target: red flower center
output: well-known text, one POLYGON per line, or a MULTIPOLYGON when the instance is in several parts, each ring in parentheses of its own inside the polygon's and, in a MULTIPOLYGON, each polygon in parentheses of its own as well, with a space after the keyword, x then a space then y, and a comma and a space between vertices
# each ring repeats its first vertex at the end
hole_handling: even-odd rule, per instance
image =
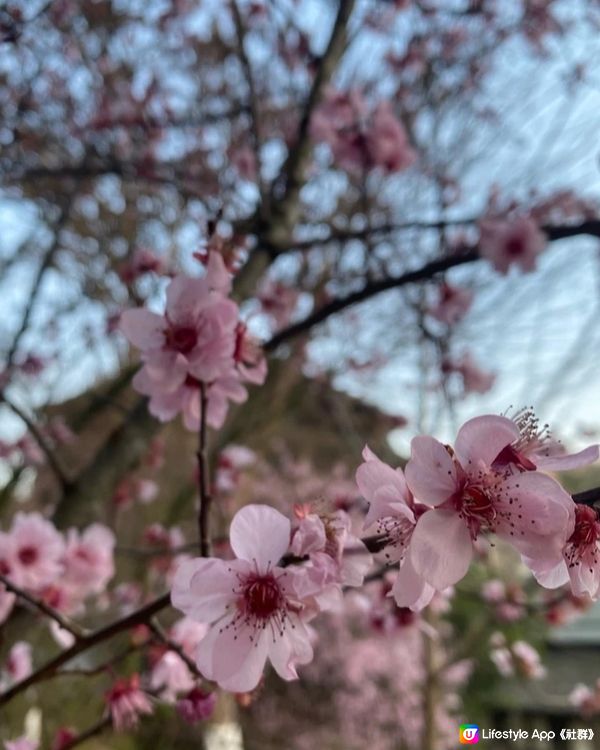
POLYGON ((263 576, 257 575, 253 575, 248 578, 246 582, 243 594, 245 607, 248 614, 258 619, 267 620, 276 612, 280 609, 283 597, 279 586, 276 580, 272 574, 268 574, 263 576))
POLYGON ((480 487, 467 485, 459 499, 457 504, 459 512, 466 522, 473 537, 477 536, 481 526, 485 527, 490 530, 497 516, 497 512, 490 494, 480 487))
POLYGON ((166 344, 167 348, 177 351, 183 354, 187 354, 194 349, 197 343, 198 337, 196 328, 189 326, 172 326, 166 330, 166 344))
POLYGON ((38 552, 36 548, 32 546, 26 546, 19 549, 18 556, 19 560, 23 565, 28 566, 34 564, 38 558, 38 552))
POLYGON ((568 541, 576 547, 580 548, 595 545, 600 536, 600 523, 598 520, 596 512, 593 508, 576 503, 575 510, 575 527, 573 533, 568 541))
POLYGON ((513 257, 517 257, 523 254, 525 250, 525 244, 520 236, 516 236, 509 238, 506 244, 506 253, 513 257))

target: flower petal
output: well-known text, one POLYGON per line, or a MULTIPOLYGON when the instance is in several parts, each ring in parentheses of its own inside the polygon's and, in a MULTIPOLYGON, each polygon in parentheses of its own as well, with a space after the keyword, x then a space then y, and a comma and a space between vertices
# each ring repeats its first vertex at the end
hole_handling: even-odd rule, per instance
POLYGON ((198 558, 182 562, 177 569, 172 583, 171 599, 173 606, 177 608, 196 621, 210 623, 222 617, 225 613, 229 604, 235 600, 235 595, 232 591, 235 587, 237 582, 235 566, 236 561, 227 562, 216 558, 198 558))
POLYGON ((278 511, 267 505, 252 504, 246 506, 236 513, 230 527, 230 543, 236 557, 252 562, 256 562, 260 569, 265 569, 269 566, 275 566, 287 551, 290 542, 291 524, 289 520, 278 511))
POLYGON ((468 420, 459 430, 455 444, 456 455, 467 472, 469 465, 477 466, 481 463, 490 466, 494 460, 505 447, 519 439, 520 432, 516 424, 508 418, 496 415, 485 415, 468 420))
POLYGON ((545 456, 541 454, 530 456, 533 460, 537 467, 546 471, 566 471, 582 467, 591 464, 598 460, 600 453, 600 446, 593 445, 575 454, 545 456))
POLYGON ((119 326, 121 332, 125 335, 129 342, 139 349, 143 350, 157 348, 161 347, 164 342, 164 318, 148 310, 140 308, 124 311, 121 316, 119 326))
POLYGON ((429 604, 435 592, 434 588, 423 579, 414 569, 410 556, 409 555, 402 565, 394 583, 391 592, 395 600, 399 607, 407 607, 414 611, 419 611, 429 604))
POLYGON ((415 571, 437 590, 442 590, 456 583, 467 573, 473 554, 473 547, 468 528, 455 512, 443 510, 432 510, 425 513, 418 521, 412 536, 410 547, 410 555, 415 571))
POLYGON ((459 481, 456 465, 444 445, 430 436, 419 436, 414 438, 411 443, 411 457, 406 467, 405 473, 407 482, 409 487, 418 500, 434 506, 441 504, 451 497, 458 489, 459 481))

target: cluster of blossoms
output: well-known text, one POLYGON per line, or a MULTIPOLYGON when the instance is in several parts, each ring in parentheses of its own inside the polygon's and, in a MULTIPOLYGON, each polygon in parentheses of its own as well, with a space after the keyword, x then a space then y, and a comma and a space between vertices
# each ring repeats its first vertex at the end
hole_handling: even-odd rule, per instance
POLYGON ((180 564, 173 582, 172 603, 190 618, 209 627, 196 652, 196 663, 203 676, 216 682, 224 689, 236 692, 248 692, 259 684, 267 658, 283 679, 290 680, 297 676, 296 667, 311 661, 313 653, 309 623, 319 611, 337 606, 342 585, 356 586, 361 584, 372 561, 367 549, 351 532, 348 519, 343 511, 327 516, 320 516, 306 508, 298 509, 298 522, 294 528, 289 520, 275 509, 264 505, 247 505, 234 516, 230 529, 230 544, 236 559, 226 561, 218 558, 193 559, 180 564))
POLYGON ((174 278, 167 287, 165 312, 162 316, 143 308, 125 311, 121 319, 121 329, 132 344, 141 350, 142 367, 133 380, 134 387, 150 398, 149 411, 161 421, 169 421, 181 412, 186 428, 197 431, 201 418, 202 390, 205 389, 207 423, 216 428, 222 426, 227 413, 229 401, 242 402, 248 395, 242 383, 262 384, 266 376, 266 363, 260 347, 240 319, 239 308, 228 296, 231 290, 231 277, 220 254, 211 250, 206 257, 206 273, 201 279, 181 275, 174 278))
POLYGON ((341 168, 351 171, 380 168, 387 174, 398 172, 408 168, 416 161, 416 154, 410 144, 404 127, 394 112, 390 102, 382 101, 371 111, 361 93, 356 91, 342 92, 329 89, 323 102, 314 113, 311 123, 311 134, 315 140, 326 143, 330 147, 334 160, 341 168))
MULTIPOLYGON (((81 532, 71 527, 63 536, 52 524, 38 513, 17 513, 8 532, 0 532, 0 572, 10 583, 44 602, 58 612, 69 616, 81 613, 88 597, 101 594, 115 573, 113 555, 115 537, 111 530, 102 524, 94 523, 81 532)), ((0 623, 7 619, 15 602, 15 596, 0 583, 0 623)), ((52 622, 53 634, 61 643, 67 642, 71 636, 52 622)))
POLYGON ((399 564, 399 572, 392 590, 398 604, 418 610, 429 602, 434 592, 455 584, 466 574, 474 554, 474 544, 484 535, 493 534, 513 544, 542 586, 555 587, 570 582, 575 595, 587 594, 595 598, 599 595, 600 569, 598 551, 600 527, 594 510, 575 503, 559 483, 545 472, 573 468, 591 463, 598 458, 598 446, 592 446, 575 455, 561 455, 560 446, 550 443, 547 434, 530 411, 522 411, 514 419, 492 415, 475 418, 462 425, 453 447, 443 444, 431 437, 421 436, 413 438, 410 457, 404 473, 383 463, 367 447, 363 455, 365 461, 357 470, 357 483, 370 505, 365 526, 376 528, 385 540, 388 559, 399 564))
POLYGON ((503 634, 499 632, 492 634, 490 641, 491 648, 490 657, 501 675, 505 677, 512 677, 517 676, 527 679, 543 679, 546 675, 546 670, 541 661, 538 651, 528 642, 521 640, 514 641, 512 644, 508 644, 503 634))

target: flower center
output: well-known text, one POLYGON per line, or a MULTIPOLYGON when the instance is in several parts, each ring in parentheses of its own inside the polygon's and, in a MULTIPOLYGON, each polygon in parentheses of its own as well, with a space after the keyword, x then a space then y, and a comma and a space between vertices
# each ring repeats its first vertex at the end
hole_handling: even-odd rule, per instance
POLYGON ((524 252, 525 248, 525 244, 521 237, 516 236, 508 239, 505 249, 507 254, 513 257, 517 257, 521 256, 524 252))
POLYGON ((575 527, 573 533, 568 541, 575 547, 580 549, 589 547, 595 545, 600 537, 600 523, 594 509, 580 504, 576 504, 575 509, 575 527))
POLYGON ((193 350, 197 343, 198 337, 196 328, 189 326, 172 326, 167 329, 165 336, 167 348, 174 350, 183 354, 187 354, 193 350))
POLYGON ((20 561, 23 565, 27 566, 31 565, 35 563, 38 557, 38 552, 36 548, 32 546, 26 546, 19 549, 18 556, 20 561))
POLYGON ((247 614, 260 620, 267 620, 281 608, 283 598, 281 590, 276 580, 272 574, 265 575, 251 575, 247 580, 243 592, 243 600, 247 614))
POLYGON ((490 531, 497 516, 497 510, 494 505, 491 495, 481 487, 471 485, 467 485, 464 489, 462 494, 457 501, 457 509, 467 524, 474 539, 482 526, 490 531))

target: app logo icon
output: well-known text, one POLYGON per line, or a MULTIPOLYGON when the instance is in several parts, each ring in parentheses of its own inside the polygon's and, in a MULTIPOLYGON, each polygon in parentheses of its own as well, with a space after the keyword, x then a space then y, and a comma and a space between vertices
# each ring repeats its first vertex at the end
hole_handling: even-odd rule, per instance
POLYGON ((479 726, 472 724, 462 724, 459 729, 459 740, 461 744, 477 744, 479 741, 479 726))

